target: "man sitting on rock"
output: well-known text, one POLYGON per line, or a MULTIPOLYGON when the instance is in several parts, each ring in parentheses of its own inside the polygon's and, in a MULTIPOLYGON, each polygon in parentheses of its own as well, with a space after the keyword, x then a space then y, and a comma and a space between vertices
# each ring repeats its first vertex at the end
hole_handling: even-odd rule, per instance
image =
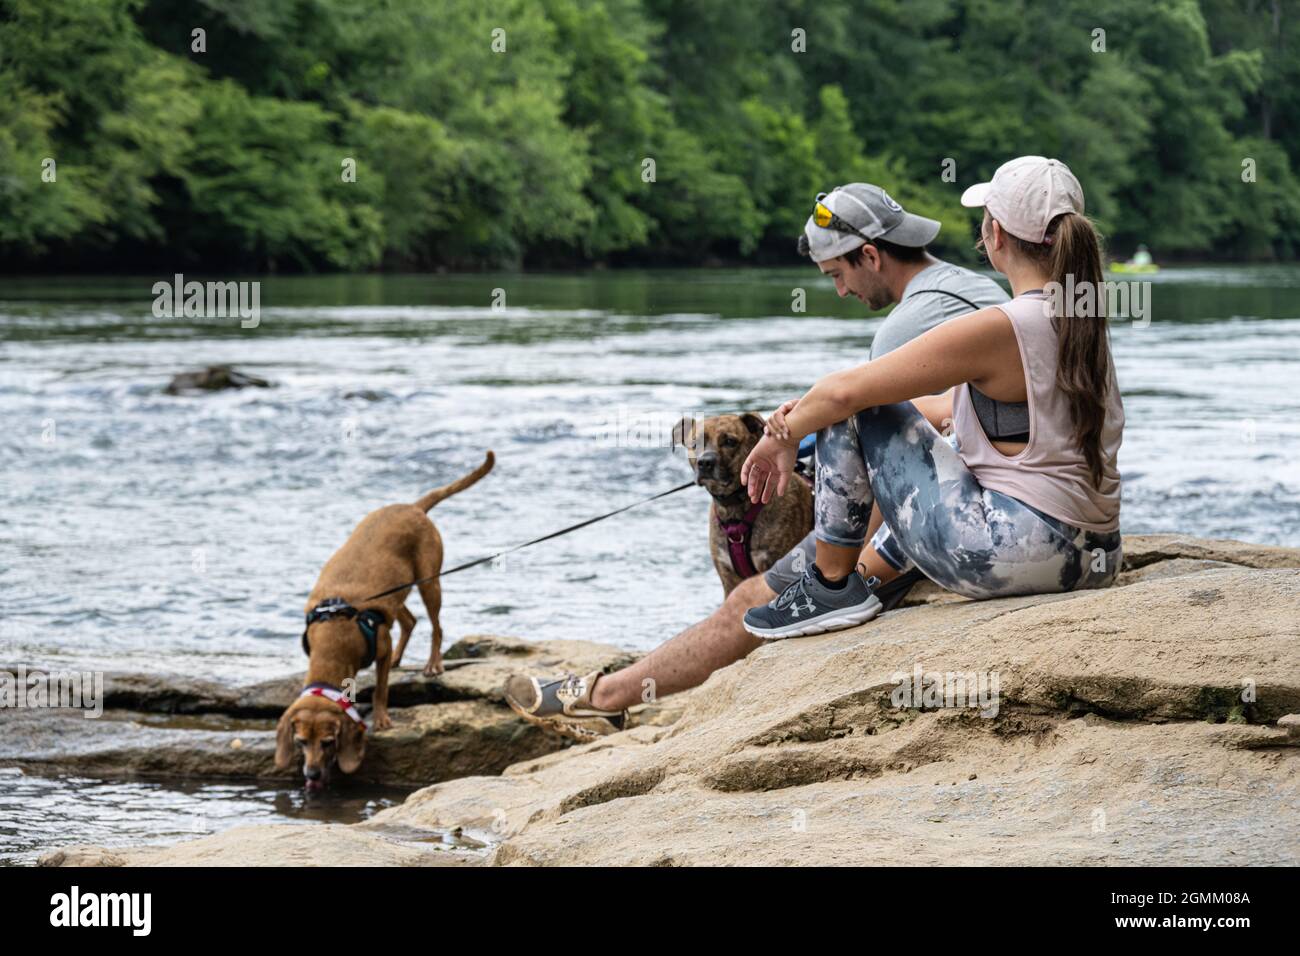
MULTIPOLYGON (((935 258, 926 249, 940 230, 940 222, 907 213, 879 186, 856 182, 820 196, 799 240, 800 254, 809 256, 834 283, 839 297, 854 296, 875 311, 897 303, 874 336, 870 358, 877 359, 948 319, 1007 301, 1007 296, 994 280, 935 258)), ((622 730, 627 708, 700 685, 716 670, 743 658, 763 642, 748 632, 743 622, 747 609, 766 603, 787 589, 814 562, 816 543, 813 532, 765 573, 742 581, 713 614, 680 633, 631 666, 609 674, 567 675, 546 681, 518 673, 509 678, 504 691, 508 704, 525 719, 581 741, 622 730)), ((891 542, 878 510, 872 509, 868 540, 860 555, 860 571, 883 582, 875 594, 890 607, 896 606, 921 575, 891 542)))

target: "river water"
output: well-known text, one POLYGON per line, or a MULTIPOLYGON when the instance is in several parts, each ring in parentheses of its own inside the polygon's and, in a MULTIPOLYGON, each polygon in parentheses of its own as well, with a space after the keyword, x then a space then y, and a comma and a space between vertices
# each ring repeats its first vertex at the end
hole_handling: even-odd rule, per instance
MULTIPOLYGON (((476 558, 680 484, 690 472, 667 438, 679 417, 753 409, 766 412, 828 372, 864 360, 878 321, 808 268, 527 275, 436 275, 261 279, 259 326, 243 329, 238 318, 154 318, 152 286, 160 277, 0 281, 0 665, 167 673, 247 683, 299 669, 303 602, 324 562, 366 512, 387 503, 407 501, 474 468, 490 447, 498 460, 492 475, 432 511, 446 543, 445 566, 476 558), (172 374, 222 362, 265 378, 275 387, 179 397, 162 393, 172 374), (792 311, 798 289, 806 292, 806 312, 792 311)), ((1128 422, 1121 457, 1125 532, 1170 531, 1300 547, 1300 266, 1169 268, 1148 280, 1149 318, 1112 321, 1112 339, 1128 422)), ((447 645, 470 633, 496 633, 532 639, 582 638, 644 651, 711 611, 722 595, 706 551, 708 496, 693 488, 445 581, 442 619, 447 645)), ((51 841, 108 836, 57 811, 75 789, 27 781, 31 799, 0 803, 0 858, 51 841)), ((422 660, 430 635, 418 598, 408 602, 420 622, 407 655, 422 660)), ((120 825, 120 842, 140 842, 161 826, 152 818, 120 825)), ((229 799, 277 813, 271 791, 249 787, 229 799)), ((96 790, 101 803, 121 803, 138 783, 96 790)), ((173 805, 211 794, 171 790, 173 805)), ((252 818, 208 810, 205 819, 252 818)))

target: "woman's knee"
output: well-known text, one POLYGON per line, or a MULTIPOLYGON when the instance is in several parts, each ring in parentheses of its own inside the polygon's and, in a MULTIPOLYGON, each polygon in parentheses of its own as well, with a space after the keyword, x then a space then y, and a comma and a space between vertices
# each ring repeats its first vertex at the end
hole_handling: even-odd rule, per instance
POLYGON ((863 469, 861 447, 855 421, 851 418, 825 427, 817 432, 816 449, 816 458, 819 473, 824 466, 836 475, 852 474, 863 469))

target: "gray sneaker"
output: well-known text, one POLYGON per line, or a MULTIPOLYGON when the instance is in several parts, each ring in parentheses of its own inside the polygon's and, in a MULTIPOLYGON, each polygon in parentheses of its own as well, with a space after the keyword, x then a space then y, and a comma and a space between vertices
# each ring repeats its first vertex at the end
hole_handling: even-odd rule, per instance
POLYGON ((856 571, 849 574, 843 588, 831 589, 820 583, 811 564, 799 578, 768 604, 752 608, 746 612, 743 623, 746 630, 757 637, 767 640, 816 635, 855 626, 872 619, 882 611, 882 603, 872 588, 880 583, 875 577, 865 580, 856 571))

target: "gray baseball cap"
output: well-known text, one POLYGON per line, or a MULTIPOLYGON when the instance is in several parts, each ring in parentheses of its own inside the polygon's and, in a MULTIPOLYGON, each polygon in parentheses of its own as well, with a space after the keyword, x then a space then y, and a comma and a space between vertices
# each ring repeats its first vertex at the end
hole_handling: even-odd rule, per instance
POLYGON ((927 245, 934 240, 941 228, 941 222, 908 213, 881 187, 865 183, 854 183, 834 188, 830 193, 821 195, 818 201, 846 225, 855 229, 857 233, 848 232, 829 226, 818 226, 816 212, 808 218, 804 231, 812 261, 820 262, 842 255, 863 245, 869 240, 882 239, 901 246, 919 248, 927 245))

